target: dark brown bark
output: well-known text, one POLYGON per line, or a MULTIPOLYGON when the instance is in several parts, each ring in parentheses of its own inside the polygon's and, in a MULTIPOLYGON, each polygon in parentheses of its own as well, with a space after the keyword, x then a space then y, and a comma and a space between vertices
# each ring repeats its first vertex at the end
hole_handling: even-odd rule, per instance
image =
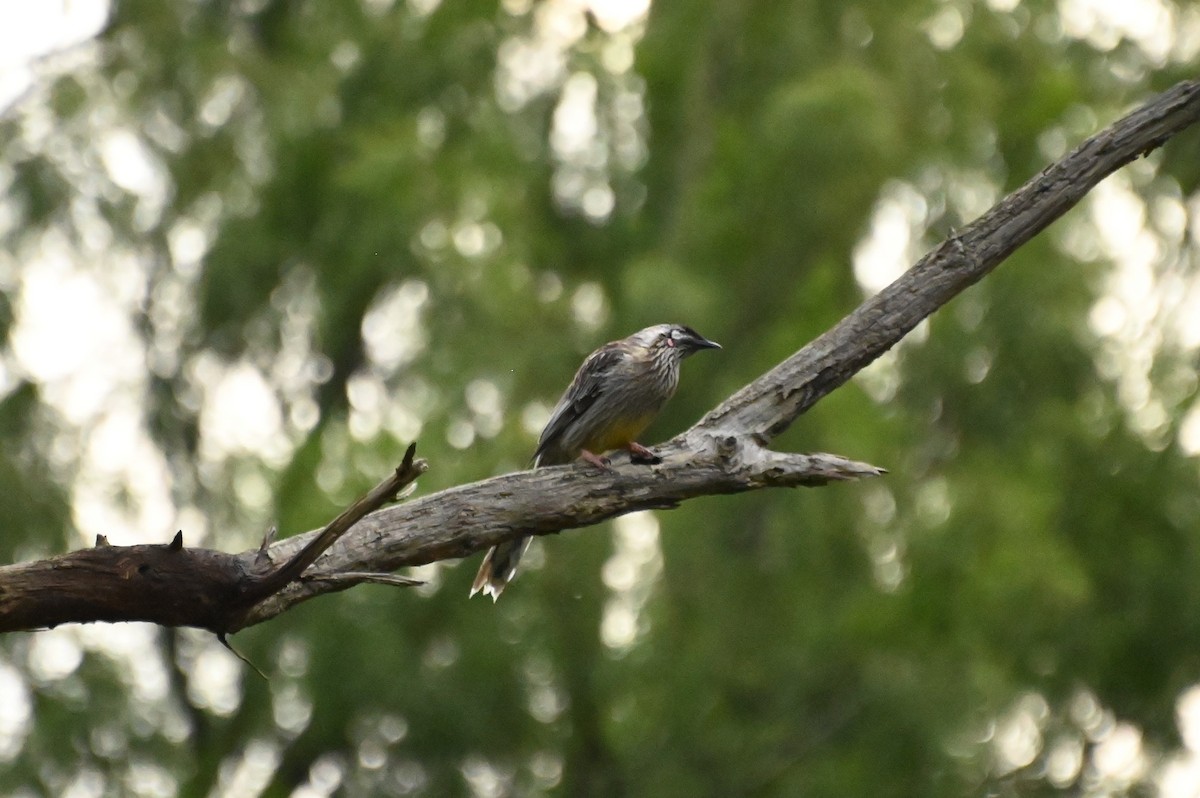
POLYGON ((77 620, 106 621, 148 620, 170 626, 187 625, 219 630, 227 607, 240 604, 241 585, 250 578, 235 556, 202 549, 176 548, 168 544, 120 547, 104 546, 78 551, 45 560, 8 566, 0 574, 0 622, 7 631, 53 626, 77 620))
POLYGON ((713 409, 696 426, 658 448, 664 462, 650 467, 620 462, 607 474, 581 464, 510 474, 443 491, 414 502, 374 512, 355 523, 362 511, 383 504, 379 488, 340 517, 338 531, 302 534, 256 551, 236 555, 167 546, 100 547, 43 561, 0 568, 0 631, 31 629, 72 621, 144 620, 230 632, 267 620, 303 600, 366 581, 406 583, 388 573, 399 567, 464 556, 518 535, 545 534, 590 525, 634 510, 671 507, 697 496, 816 484, 878 475, 882 470, 832 455, 781 454, 764 448, 798 416, 899 341, 922 320, 977 281, 1070 208, 1106 176, 1200 120, 1200 82, 1186 81, 1158 96, 1088 140, 920 260, 913 268, 817 339, 713 409))
MULTIPOLYGON (((195 626, 223 634, 242 626, 248 610, 303 576, 307 568, 364 516, 380 507, 427 469, 425 462, 416 459, 413 444, 394 473, 344 511, 320 532, 306 536, 306 542, 276 566, 268 548, 238 555, 184 546, 182 531, 168 544, 113 547, 100 535, 94 547, 43 560, 0 568, 0 631, 15 631, 49 627, 68 622, 117 621, 149 621, 168 626, 195 626)), ((341 574, 341 588, 366 581, 377 581, 374 574, 341 574)))

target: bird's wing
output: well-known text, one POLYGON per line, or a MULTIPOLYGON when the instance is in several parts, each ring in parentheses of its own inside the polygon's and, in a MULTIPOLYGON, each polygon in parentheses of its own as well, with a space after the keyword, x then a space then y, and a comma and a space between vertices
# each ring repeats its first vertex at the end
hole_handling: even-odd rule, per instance
POLYGON ((615 342, 606 345, 592 353, 584 362, 576 373, 572 382, 558 402, 540 437, 534 459, 537 464, 550 465, 541 462, 547 453, 560 443, 566 430, 574 423, 579 420, 603 393, 607 375, 626 355, 619 345, 615 342))

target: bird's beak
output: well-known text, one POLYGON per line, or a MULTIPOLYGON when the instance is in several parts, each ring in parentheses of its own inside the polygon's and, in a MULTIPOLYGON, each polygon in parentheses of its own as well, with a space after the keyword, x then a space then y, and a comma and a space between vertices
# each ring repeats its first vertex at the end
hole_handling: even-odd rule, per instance
POLYGON ((722 349, 721 345, 698 334, 697 334, 690 338, 689 343, 693 349, 697 350, 704 349, 722 349))

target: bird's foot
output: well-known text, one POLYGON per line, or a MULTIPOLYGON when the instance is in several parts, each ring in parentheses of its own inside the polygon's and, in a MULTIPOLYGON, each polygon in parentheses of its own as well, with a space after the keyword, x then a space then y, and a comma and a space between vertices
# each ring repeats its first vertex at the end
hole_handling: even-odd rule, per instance
POLYGON ((580 459, 590 464, 603 471, 611 471, 612 467, 609 459, 605 457, 597 455, 585 449, 580 452, 580 459))
POLYGON ((662 458, 650 449, 636 442, 631 442, 627 447, 630 453, 631 462, 641 464, 657 464, 662 462, 662 458))

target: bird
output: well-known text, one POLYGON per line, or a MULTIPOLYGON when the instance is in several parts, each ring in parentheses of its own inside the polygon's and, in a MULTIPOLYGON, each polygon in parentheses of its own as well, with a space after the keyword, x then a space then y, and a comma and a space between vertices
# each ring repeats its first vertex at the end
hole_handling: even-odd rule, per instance
MULTIPOLYGON (((635 441, 677 390, 681 360, 702 349, 721 349, 720 345, 682 324, 659 324, 642 329, 625 338, 605 344, 588 355, 553 410, 539 438, 533 459, 533 468, 567 464, 580 459, 606 471, 611 466, 603 453, 618 449, 627 449, 633 462, 654 463, 661 461, 652 450, 635 441)), ((493 546, 487 553, 471 587, 470 597, 481 591, 496 601, 512 578, 531 538, 525 536, 493 546)))

